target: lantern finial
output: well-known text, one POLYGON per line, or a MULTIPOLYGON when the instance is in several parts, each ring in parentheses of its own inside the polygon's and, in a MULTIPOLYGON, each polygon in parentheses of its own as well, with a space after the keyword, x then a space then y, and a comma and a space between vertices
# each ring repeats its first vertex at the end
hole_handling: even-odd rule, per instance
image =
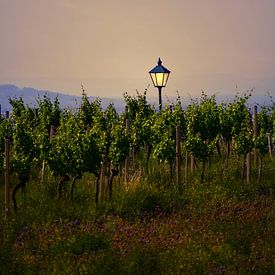
POLYGON ((158 66, 161 66, 162 64, 162 62, 160 58, 158 60, 158 66))

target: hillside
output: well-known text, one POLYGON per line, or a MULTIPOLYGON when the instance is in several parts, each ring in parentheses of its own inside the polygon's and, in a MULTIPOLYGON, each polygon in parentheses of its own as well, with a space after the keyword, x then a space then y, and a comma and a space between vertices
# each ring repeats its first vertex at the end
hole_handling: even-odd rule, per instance
MULTIPOLYGON (((58 97, 60 104, 62 108, 76 108, 79 106, 81 99, 81 95, 79 92, 79 96, 74 96, 52 91, 40 90, 28 87, 20 88, 14 85, 6 84, 8 85, 0 85, 0 96, 1 112, 11 111, 11 107, 9 103, 9 98, 18 97, 22 97, 25 103, 31 106, 36 106, 36 100, 40 97, 46 95, 53 101, 57 97, 58 97)), ((102 107, 105 108, 112 102, 118 110, 123 110, 124 104, 122 100, 118 99, 105 98, 101 98, 102 102, 102 107)), ((88 97, 92 100, 96 99, 96 97, 88 97)))
MULTIPOLYGON (((54 91, 40 90, 28 87, 20 88, 14 85, 10 84, 2 84, 0 87, 0 96, 1 112, 3 113, 6 111, 11 111, 11 107, 9 103, 9 98, 18 97, 22 97, 25 103, 32 107, 36 105, 37 98, 42 97, 46 95, 53 101, 57 96, 60 103, 61 108, 76 108, 79 106, 81 99, 81 95, 79 91, 79 96, 71 95, 66 94, 54 91)), ((271 105, 274 101, 274 95, 259 95, 253 94, 248 101, 249 107, 251 107, 256 104, 260 106, 264 106, 271 105)), ((102 106, 104 110, 110 103, 113 103, 118 112, 123 112, 125 103, 123 99, 123 95, 121 95, 121 99, 119 98, 103 98, 98 96, 101 100, 102 106)), ((236 93, 235 92, 229 95, 223 95, 216 92, 217 101, 218 103, 223 101, 224 102, 232 101, 236 93)), ((190 102, 191 100, 191 95, 185 95, 181 97, 181 101, 184 109, 190 102)), ((176 101, 176 97, 168 98, 163 94, 163 104, 165 104, 176 101)), ((158 98, 148 98, 148 102, 153 105, 157 106, 158 98)), ((98 97, 93 96, 89 99, 94 100, 98 97)))

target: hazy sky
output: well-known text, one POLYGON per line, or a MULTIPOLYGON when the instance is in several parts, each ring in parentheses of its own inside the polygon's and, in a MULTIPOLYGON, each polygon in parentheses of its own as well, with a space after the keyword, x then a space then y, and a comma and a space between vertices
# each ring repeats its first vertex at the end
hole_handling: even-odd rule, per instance
POLYGON ((152 86, 148 71, 156 65, 158 57, 162 58, 164 66, 171 70, 171 75, 163 94, 174 96, 178 90, 181 95, 199 95, 202 88, 209 93, 235 93, 236 87, 239 92, 254 88, 256 94, 275 93, 275 0, 112 0, 0 0, 0 84, 12 83, 21 87, 31 87, 75 94, 81 94, 81 82, 89 95, 107 97, 121 97, 124 91, 134 95, 136 89, 143 91, 150 84, 148 95, 153 97, 158 93, 152 86))

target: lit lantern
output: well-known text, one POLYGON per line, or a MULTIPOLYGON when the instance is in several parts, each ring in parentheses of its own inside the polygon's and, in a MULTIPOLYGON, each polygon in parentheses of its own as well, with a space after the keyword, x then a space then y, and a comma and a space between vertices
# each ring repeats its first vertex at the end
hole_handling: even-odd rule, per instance
POLYGON ((170 72, 168 69, 163 66, 162 67, 162 62, 160 58, 159 57, 158 64, 158 65, 149 72, 150 75, 153 82, 154 86, 158 88, 159 92, 159 109, 161 112, 162 108, 162 102, 161 93, 161 89, 166 86, 169 76, 170 72))

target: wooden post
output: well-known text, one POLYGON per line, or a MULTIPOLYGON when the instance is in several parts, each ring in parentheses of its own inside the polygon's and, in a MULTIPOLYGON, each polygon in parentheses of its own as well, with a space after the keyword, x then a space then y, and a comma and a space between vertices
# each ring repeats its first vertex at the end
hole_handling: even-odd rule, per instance
POLYGON ((6 138, 5 141, 5 151, 4 168, 4 176, 5 186, 4 193, 5 199, 4 203, 5 215, 5 219, 7 219, 9 215, 10 210, 9 207, 9 177, 10 159, 10 142, 8 138, 6 138))
POLYGON ((50 125, 50 139, 52 139, 55 135, 55 126, 54 125, 50 125))
POLYGON ((40 182, 41 184, 44 180, 45 168, 45 160, 43 159, 42 163, 41 174, 40 178, 40 182))
POLYGON ((100 178, 101 182, 100 187, 100 197, 102 202, 104 201, 105 193, 106 186, 105 177, 105 172, 106 166, 105 168, 105 163, 103 163, 101 169, 101 173, 100 178))
POLYGON ((195 169, 195 159, 193 155, 191 155, 191 160, 190 167, 191 173, 193 173, 195 169))
POLYGON ((185 178, 186 186, 188 186, 188 152, 186 149, 185 158, 185 178))
POLYGON ((135 147, 133 147, 132 150, 132 154, 131 165, 130 174, 133 176, 135 173, 135 147))
POLYGON ((259 160, 258 175, 258 183, 262 182, 261 181, 262 173, 262 157, 263 156, 259 155, 259 160))
MULTIPOLYGON (((195 168, 195 158, 191 153, 190 166, 191 174, 194 172, 195 168)), ((192 114, 192 123, 194 123, 194 114, 192 114)))
POLYGON ((267 134, 268 142, 268 149, 270 158, 272 159, 272 148, 271 137, 270 133, 267 134))
MULTIPOLYGON (((256 141, 258 134, 257 130, 258 128, 257 110, 257 106, 255 104, 254 109, 254 113, 253 126, 254 138, 256 141)), ((254 148, 254 166, 256 169, 258 162, 258 153, 256 148, 254 148)))
MULTIPOLYGON (((125 160, 125 169, 124 180, 126 184, 128 181, 129 164, 129 157, 127 156, 125 160)), ((125 127, 126 135, 128 135, 130 130, 130 122, 128 118, 126 118, 125 123, 125 127)))
POLYGON ((241 178, 243 182, 245 179, 245 167, 246 163, 244 162, 246 162, 245 158, 246 160, 246 155, 244 154, 242 155, 241 166, 241 178))
POLYGON ((247 183, 250 183, 251 171, 251 152, 248 152, 246 158, 246 163, 247 161, 246 166, 246 175, 247 183))
POLYGON ((177 173, 176 177, 177 181, 177 184, 180 184, 181 174, 181 147, 180 130, 180 125, 176 126, 176 169, 177 173))

